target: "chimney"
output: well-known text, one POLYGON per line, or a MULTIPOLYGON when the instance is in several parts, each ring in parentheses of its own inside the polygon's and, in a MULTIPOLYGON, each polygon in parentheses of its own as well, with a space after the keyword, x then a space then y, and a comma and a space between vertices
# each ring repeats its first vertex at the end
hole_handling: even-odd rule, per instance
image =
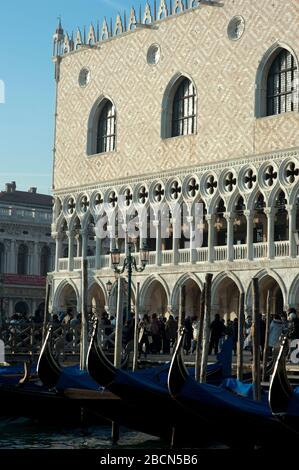
POLYGON ((37 192, 37 187, 30 187, 28 191, 30 193, 36 194, 37 192))
POLYGON ((6 193, 10 193, 12 192, 12 188, 11 183, 6 183, 5 186, 5 191, 6 193))
POLYGON ((14 181, 13 180, 11 184, 12 192, 15 192, 16 190, 16 182, 14 181))

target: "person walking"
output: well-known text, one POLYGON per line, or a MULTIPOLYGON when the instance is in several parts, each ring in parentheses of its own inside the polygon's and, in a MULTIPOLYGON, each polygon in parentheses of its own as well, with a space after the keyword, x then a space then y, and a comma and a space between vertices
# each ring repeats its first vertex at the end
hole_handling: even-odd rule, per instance
POLYGON ((149 318, 147 314, 144 314, 143 318, 139 323, 138 327, 139 333, 138 342, 139 357, 140 359, 141 355, 143 351, 145 359, 146 357, 149 352, 149 338, 151 338, 150 333, 150 322, 149 318))
POLYGON ((215 355, 218 354, 219 343, 220 337, 224 334, 225 330, 225 326, 221 320, 219 314, 216 314, 215 317, 210 326, 210 332, 211 330, 210 339, 209 350, 209 354, 212 354, 213 348, 214 350, 215 355))
POLYGON ((151 352, 155 354, 159 354, 161 350, 161 342, 162 344, 161 337, 161 330, 160 323, 157 317, 157 313, 153 313, 151 319, 150 326, 150 330, 152 337, 152 350, 151 352))
POLYGON ((173 347, 176 340, 177 334, 177 322, 174 318, 173 315, 170 314, 168 319, 165 324, 165 332, 166 346, 165 350, 168 351, 165 353, 170 353, 170 347, 173 347))

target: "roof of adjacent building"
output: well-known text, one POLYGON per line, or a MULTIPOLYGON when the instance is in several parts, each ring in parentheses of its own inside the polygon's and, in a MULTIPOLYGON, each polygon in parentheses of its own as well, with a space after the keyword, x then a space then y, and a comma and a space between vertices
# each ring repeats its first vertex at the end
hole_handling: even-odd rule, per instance
POLYGON ((52 207, 53 203, 51 202, 53 201, 52 196, 48 195, 42 194, 37 193, 36 188, 31 188, 27 191, 20 191, 16 190, 16 186, 14 182, 6 184, 6 189, 0 192, 0 203, 21 205, 35 207, 43 207, 48 209, 52 207))

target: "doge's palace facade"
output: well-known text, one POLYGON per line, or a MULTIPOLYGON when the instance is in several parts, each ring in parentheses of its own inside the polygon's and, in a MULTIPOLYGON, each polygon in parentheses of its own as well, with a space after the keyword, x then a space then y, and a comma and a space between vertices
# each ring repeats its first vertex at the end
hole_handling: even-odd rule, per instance
POLYGON ((138 223, 139 234, 134 245, 138 261, 140 239, 148 241, 150 249, 149 264, 143 273, 134 275, 133 292, 140 281, 142 311, 151 313, 177 312, 180 287, 184 285, 186 314, 197 312, 205 274, 213 272, 212 302, 214 311, 231 317, 237 313, 240 294, 245 293, 245 308, 249 312, 251 304, 250 282, 254 275, 260 279, 261 310, 265 311, 267 294, 270 290, 272 312, 290 307, 299 308, 299 204, 299 142, 298 39, 299 5, 297 0, 282 0, 169 1, 163 1, 150 5, 147 1, 143 12, 132 10, 126 18, 117 17, 115 23, 106 23, 69 36, 59 25, 54 36, 54 56, 57 91, 53 190, 55 199, 52 234, 56 241, 55 269, 53 273, 52 311, 74 304, 80 312, 83 258, 88 258, 89 273, 88 302, 99 310, 110 303, 105 283, 114 278, 108 250, 116 244, 125 253, 126 242, 117 237, 118 219, 115 238, 100 239, 95 228, 104 217, 107 233, 115 228, 115 213, 120 209, 124 227, 131 213, 142 211, 147 213, 146 223, 138 223), (201 247, 182 235, 183 228, 191 233, 201 230, 203 234, 201 247), (179 220, 173 203, 181 203, 187 215, 179 220), (203 217, 198 225, 195 215, 197 202, 203 209, 203 217), (166 233, 162 228, 166 208, 167 216, 166 233))

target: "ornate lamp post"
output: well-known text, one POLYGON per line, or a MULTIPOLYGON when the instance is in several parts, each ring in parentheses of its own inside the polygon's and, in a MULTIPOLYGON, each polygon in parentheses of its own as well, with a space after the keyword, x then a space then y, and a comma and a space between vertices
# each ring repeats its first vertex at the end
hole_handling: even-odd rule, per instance
POLYGON ((131 305, 132 289, 132 285, 131 285, 133 269, 137 272, 143 272, 145 269, 149 261, 149 250, 145 244, 139 251, 140 256, 141 266, 137 266, 136 260, 132 253, 132 247, 133 245, 130 241, 128 244, 128 251, 123 263, 123 266, 119 268, 120 262, 120 256, 121 254, 119 249, 115 248, 110 252, 111 256, 111 260, 114 270, 116 274, 122 274, 126 269, 128 274, 128 310, 127 316, 129 319, 131 312, 131 305))

